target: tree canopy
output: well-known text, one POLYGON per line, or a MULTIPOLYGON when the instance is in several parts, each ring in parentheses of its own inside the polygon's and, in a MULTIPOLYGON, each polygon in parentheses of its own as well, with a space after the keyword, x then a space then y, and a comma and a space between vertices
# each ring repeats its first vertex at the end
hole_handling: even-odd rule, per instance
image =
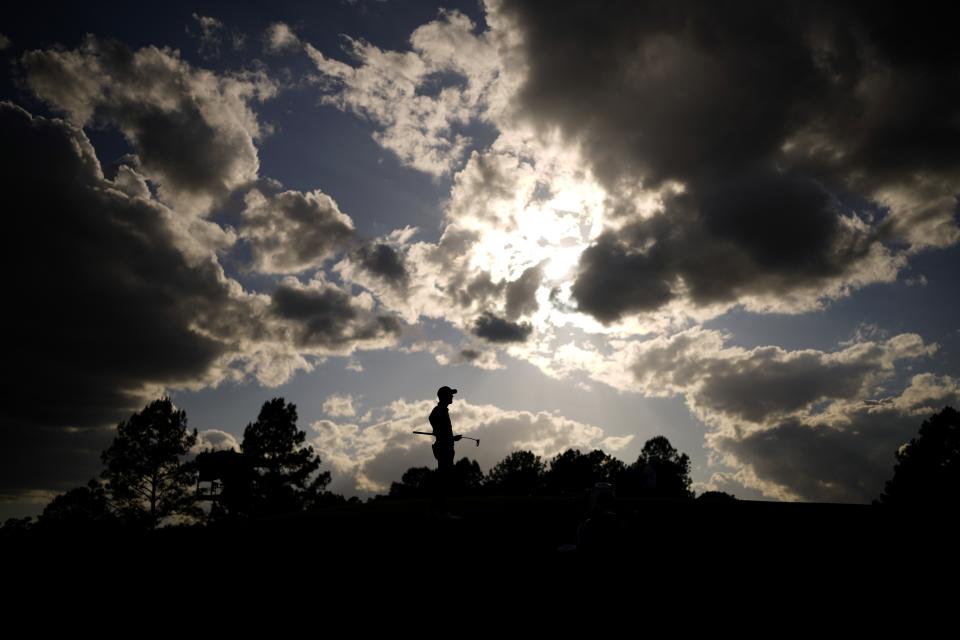
POLYGON ((302 510, 321 500, 325 488, 331 478, 329 472, 318 473, 321 460, 312 447, 305 444, 306 433, 298 429, 296 404, 288 403, 282 398, 275 398, 264 403, 256 421, 248 424, 244 431, 241 451, 255 471, 253 494, 253 502, 255 513, 278 513, 302 510))
POLYGON ((117 526, 118 520, 113 511, 104 485, 93 478, 86 486, 75 488, 57 496, 45 507, 37 522, 37 527, 44 530, 61 530, 84 531, 108 529, 117 526))
POLYGON ((879 498, 880 504, 943 506, 960 503, 960 413, 951 407, 946 408, 923 422, 917 435, 895 453, 896 461, 893 478, 886 482, 884 491, 879 498))
POLYGON ((544 477, 544 482, 547 492, 559 495, 579 492, 590 489, 596 482, 607 482, 613 484, 624 469, 624 463, 600 450, 593 450, 583 454, 577 449, 570 449, 552 458, 544 477))
POLYGON ((630 467, 626 481, 621 483, 631 493, 653 497, 681 499, 694 498, 694 493, 691 488, 692 480, 690 476, 691 464, 689 456, 678 451, 665 436, 659 435, 646 441, 636 462, 630 467))
POLYGON ((505 458, 491 469, 486 478, 485 485, 489 492, 493 494, 518 496, 535 494, 542 488, 544 475, 546 466, 540 457, 529 451, 513 451, 505 458))
POLYGON ((197 434, 188 430, 185 411, 175 409, 170 398, 162 398, 148 404, 145 408, 119 424, 113 443, 101 456, 105 468, 102 473, 113 504, 119 514, 127 522, 154 528, 165 518, 176 515, 194 516, 198 514, 192 490, 195 479, 194 464, 180 460, 196 444, 197 434))

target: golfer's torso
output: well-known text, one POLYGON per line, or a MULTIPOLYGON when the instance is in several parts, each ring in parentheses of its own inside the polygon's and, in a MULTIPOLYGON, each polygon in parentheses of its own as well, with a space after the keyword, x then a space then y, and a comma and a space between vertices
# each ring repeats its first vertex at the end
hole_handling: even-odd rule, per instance
POLYGON ((429 417, 429 421, 436 439, 435 441, 437 445, 448 446, 452 446, 453 442, 452 425, 447 408, 438 404, 432 411, 429 417))

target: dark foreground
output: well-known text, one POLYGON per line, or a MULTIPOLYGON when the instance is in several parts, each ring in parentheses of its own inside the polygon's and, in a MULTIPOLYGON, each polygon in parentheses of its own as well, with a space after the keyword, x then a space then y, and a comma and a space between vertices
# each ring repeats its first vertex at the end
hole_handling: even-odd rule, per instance
POLYGON ((943 554, 939 562, 952 558, 957 532, 952 511, 914 510, 906 511, 866 505, 807 504, 746 501, 712 504, 695 501, 619 500, 613 513, 584 534, 580 528, 587 516, 582 498, 490 498, 455 499, 450 506, 457 519, 438 518, 430 513, 428 501, 384 501, 251 521, 231 526, 169 527, 146 533, 60 532, 40 535, 33 532, 0 540, 0 553, 6 561, 20 561, 35 555, 50 559, 123 564, 130 553, 141 561, 165 561, 185 553, 211 563, 247 562, 251 567, 294 561, 313 562, 327 566, 364 561, 418 562, 431 556, 536 560, 549 563, 566 563, 585 559, 616 563, 639 560, 650 566, 677 564, 691 567, 704 565, 761 566, 769 562, 801 567, 846 565, 869 566, 943 554))
POLYGON ((430 517, 426 501, 386 501, 221 527, 169 528, 141 534, 84 534, 79 532, 7 537, 0 541, 0 558, 6 588, 13 589, 10 609, 54 601, 74 609, 70 623, 83 620, 97 628, 115 612, 159 606, 161 618, 173 623, 185 616, 215 624, 267 618, 290 629, 270 633, 281 638, 319 614, 325 621, 349 620, 351 625, 426 628, 442 614, 454 618, 456 627, 502 633, 505 618, 539 625, 548 619, 561 627, 642 616, 681 625, 743 620, 762 630, 772 614, 779 628, 808 624, 816 628, 826 619, 900 620, 911 611, 946 612, 953 610, 958 592, 957 531, 951 511, 897 511, 864 505, 792 504, 741 501, 724 503, 622 500, 591 551, 571 550, 585 516, 583 500, 559 498, 477 498, 452 501, 458 520, 430 517))

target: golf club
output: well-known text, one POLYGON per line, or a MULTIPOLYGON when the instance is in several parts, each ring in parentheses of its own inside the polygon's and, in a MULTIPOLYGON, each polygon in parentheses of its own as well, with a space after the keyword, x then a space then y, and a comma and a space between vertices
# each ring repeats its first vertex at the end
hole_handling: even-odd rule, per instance
MULTIPOLYGON (((480 442, 479 439, 474 438, 465 436, 461 436, 461 438, 475 441, 477 447, 479 447, 480 442)), ((434 436, 435 434, 431 432, 415 431, 414 430, 413 434, 427 435, 434 436)))

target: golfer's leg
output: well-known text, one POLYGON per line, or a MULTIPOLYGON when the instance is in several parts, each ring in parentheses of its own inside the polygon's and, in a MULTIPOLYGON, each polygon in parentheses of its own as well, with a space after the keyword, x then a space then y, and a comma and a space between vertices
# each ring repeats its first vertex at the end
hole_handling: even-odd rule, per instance
POLYGON ((448 499, 451 489, 453 465, 453 451, 451 450, 448 452, 444 452, 442 465, 441 480, 442 509, 443 513, 448 511, 448 499))

